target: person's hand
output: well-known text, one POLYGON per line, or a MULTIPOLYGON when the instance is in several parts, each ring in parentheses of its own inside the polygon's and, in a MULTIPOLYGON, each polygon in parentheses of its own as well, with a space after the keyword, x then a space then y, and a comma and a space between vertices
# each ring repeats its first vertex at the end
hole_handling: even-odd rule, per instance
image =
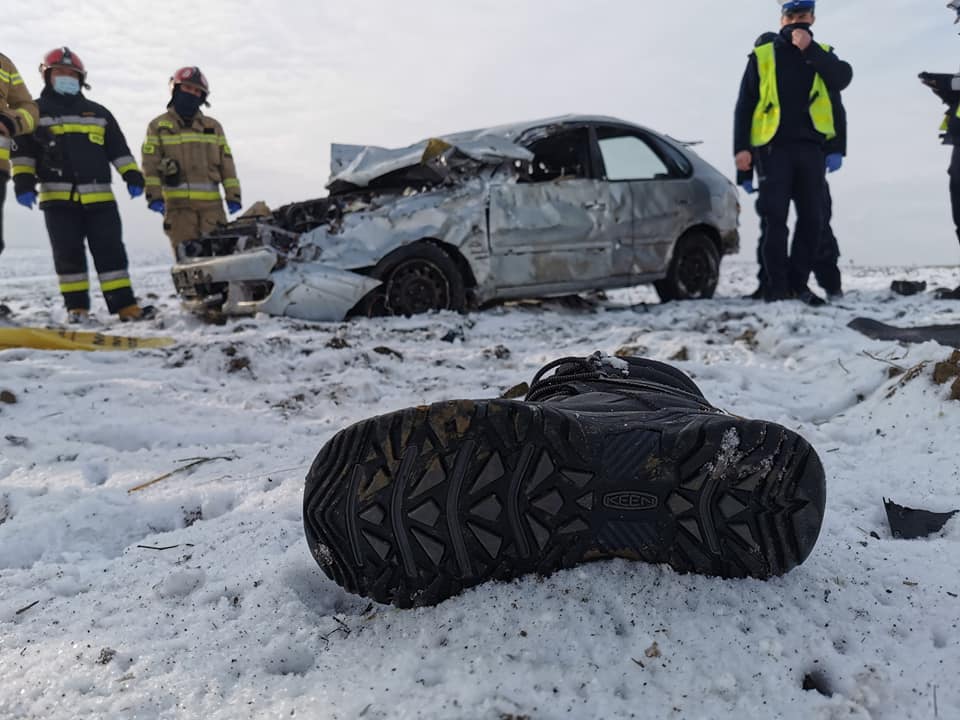
POLYGON ((142 195, 144 191, 144 187, 140 185, 132 184, 128 184, 128 191, 131 198, 136 198, 142 195))
POLYGON ((153 200, 148 204, 148 208, 152 211, 161 214, 165 214, 165 204, 163 200, 153 200))
POLYGON ((37 202, 37 193, 33 191, 29 191, 17 195, 16 198, 18 203, 28 209, 32 209, 37 202))
POLYGON ((795 46, 802 51, 806 51, 812 41, 812 34, 806 30, 800 29, 796 29, 792 31, 792 41, 795 46))
POLYGON ((239 212, 242 208, 242 203, 235 201, 227 201, 228 210, 231 215, 239 212))
POLYGON ((739 172, 749 172, 752 168, 752 153, 748 151, 739 151, 735 157, 736 167, 739 172))
POLYGON ((825 162, 825 166, 828 173, 833 173, 841 169, 843 162, 843 156, 839 153, 831 153, 826 156, 825 162))
POLYGON ((10 137, 10 133, 7 128, 4 124, 0 123, 0 136, 9 137, 10 137))

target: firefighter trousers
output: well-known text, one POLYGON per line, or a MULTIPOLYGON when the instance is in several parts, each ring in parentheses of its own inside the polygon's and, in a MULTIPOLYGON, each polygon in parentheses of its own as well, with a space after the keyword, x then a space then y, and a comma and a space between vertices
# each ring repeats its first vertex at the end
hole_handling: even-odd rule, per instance
POLYGON ((196 239, 202 235, 215 229, 218 225, 226 223, 226 216, 221 202, 201 202, 190 205, 167 207, 165 212, 163 226, 176 255, 177 246, 184 242, 196 239))
POLYGON ((5 246, 3 236, 3 207, 5 203, 6 191, 8 178, 0 173, 0 254, 2 254, 5 246))
POLYGON ((766 299, 783 299, 806 289, 821 238, 824 210, 825 156, 820 145, 810 142, 774 143, 757 150, 757 168, 760 179, 758 204, 763 224, 762 246, 764 277, 763 285, 766 299), (795 205, 797 219, 792 248, 789 243, 788 217, 791 202, 795 205))
POLYGON ((121 218, 115 203, 103 203, 84 206, 77 202, 58 204, 44 209, 45 220, 53 252, 54 263, 67 310, 90 310, 89 281, 86 251, 88 245, 97 271, 102 292, 110 313, 116 314, 120 309, 136 304, 128 270, 128 261, 122 238, 121 218))

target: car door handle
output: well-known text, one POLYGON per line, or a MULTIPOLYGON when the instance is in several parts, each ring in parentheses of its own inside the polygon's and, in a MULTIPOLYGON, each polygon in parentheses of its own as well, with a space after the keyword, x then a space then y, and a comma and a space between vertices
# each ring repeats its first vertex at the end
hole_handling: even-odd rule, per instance
POLYGON ((585 209, 592 210, 604 210, 608 207, 605 203, 599 202, 595 202, 593 203, 589 203, 585 205, 585 209))

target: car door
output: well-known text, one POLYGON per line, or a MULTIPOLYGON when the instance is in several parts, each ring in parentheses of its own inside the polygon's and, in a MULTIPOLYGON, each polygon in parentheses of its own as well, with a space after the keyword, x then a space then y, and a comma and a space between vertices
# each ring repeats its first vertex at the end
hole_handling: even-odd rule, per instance
POLYGON ((675 243, 682 233, 689 227, 693 189, 689 162, 684 166, 682 155, 669 153, 655 138, 635 128, 615 126, 598 126, 596 130, 598 150, 602 164, 602 177, 613 186, 628 185, 632 198, 632 226, 631 230, 632 262, 631 275, 642 276, 665 273, 675 243))
POLYGON ((610 192, 607 183, 596 177, 596 162, 590 127, 585 125, 561 126, 526 146, 534 153, 534 161, 521 164, 518 181, 493 184, 490 195, 489 228, 493 277, 501 297, 515 296, 533 290, 549 293, 568 292, 600 286, 612 273, 616 228, 611 214, 618 206, 621 216, 629 216, 629 196, 621 192, 619 198, 610 192))

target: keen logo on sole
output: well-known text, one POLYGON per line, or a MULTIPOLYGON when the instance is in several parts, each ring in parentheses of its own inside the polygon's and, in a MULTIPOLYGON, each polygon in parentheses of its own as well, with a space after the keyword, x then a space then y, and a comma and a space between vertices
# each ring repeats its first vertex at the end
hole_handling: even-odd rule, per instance
POLYGON ((603 506, 608 509, 622 511, 640 511, 651 510, 657 508, 659 504, 659 499, 655 496, 643 493, 628 491, 616 493, 608 494, 603 497, 603 506))

